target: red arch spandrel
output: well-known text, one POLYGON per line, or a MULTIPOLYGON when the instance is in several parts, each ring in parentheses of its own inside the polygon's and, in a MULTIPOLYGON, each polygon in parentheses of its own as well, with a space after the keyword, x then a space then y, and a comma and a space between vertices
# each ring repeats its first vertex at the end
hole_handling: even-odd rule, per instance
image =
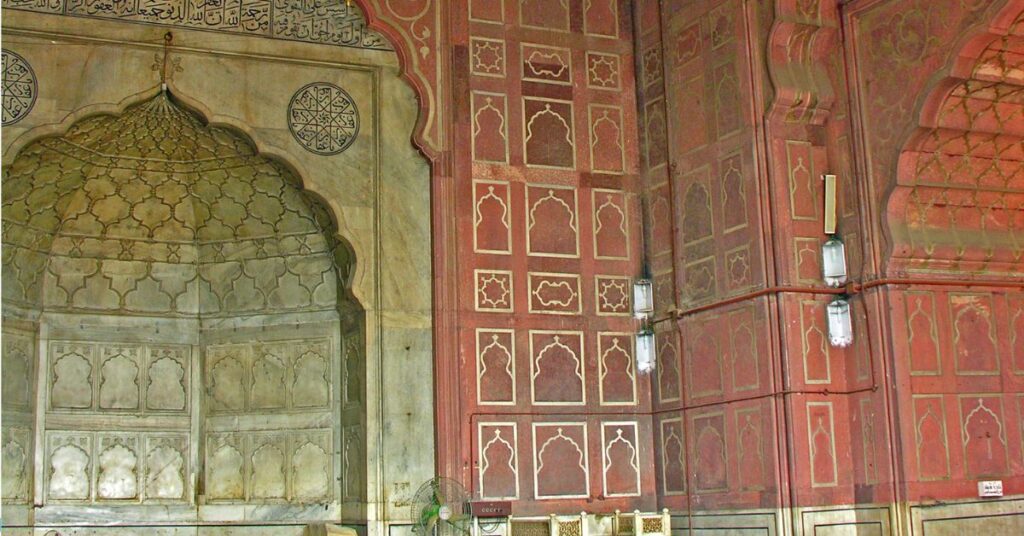
POLYGON ((439 0, 351 0, 363 11, 369 27, 383 34, 393 46, 399 58, 400 76, 413 87, 418 99, 420 111, 412 141, 431 161, 436 161, 446 146, 442 99, 443 91, 441 86, 443 61, 441 13, 443 8, 439 0))

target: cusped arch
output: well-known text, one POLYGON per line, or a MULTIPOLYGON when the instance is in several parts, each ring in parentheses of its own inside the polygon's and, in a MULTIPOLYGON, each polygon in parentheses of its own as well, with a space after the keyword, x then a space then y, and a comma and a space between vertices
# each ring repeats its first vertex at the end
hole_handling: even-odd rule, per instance
POLYGON ((959 52, 945 69, 947 75, 939 79, 919 104, 918 123, 899 153, 895 182, 886 201, 885 223, 890 242, 888 273, 921 271, 1024 274, 1024 65, 1018 59, 1024 52, 1024 1, 1014 0, 1008 3, 985 28, 959 44, 959 52))
POLYGON ((289 309, 340 304, 361 310, 351 289, 357 265, 353 244, 339 232, 337 209, 303 184, 298 168, 272 151, 266 155, 241 128, 209 124, 196 108, 166 91, 157 91, 115 113, 81 114, 58 135, 46 136, 25 145, 4 169, 4 223, 18 231, 5 233, 4 242, 14 248, 3 260, 8 274, 36 274, 17 285, 5 285, 5 301, 35 309, 90 309, 94 312, 121 310, 146 315, 169 309, 181 317, 202 313, 230 314, 221 298, 214 308, 208 298, 210 288, 228 281, 233 287, 224 291, 240 310, 289 309), (280 299, 289 289, 270 295, 253 278, 253 271, 277 272, 296 289, 291 299, 306 297, 302 304, 280 299), (104 256, 90 255, 82 246, 96 251, 116 242, 148 241, 147 249, 104 256), (123 292, 117 292, 117 277, 141 268, 124 264, 134 262, 149 263, 123 292), (310 257, 320 255, 320 269, 310 265, 310 257), (181 281, 199 281, 199 288, 183 287, 181 281), (317 268, 325 275, 315 286, 317 268), (76 282, 63 285, 62 275, 76 282), (53 288, 49 296, 43 296, 43 288, 53 288))

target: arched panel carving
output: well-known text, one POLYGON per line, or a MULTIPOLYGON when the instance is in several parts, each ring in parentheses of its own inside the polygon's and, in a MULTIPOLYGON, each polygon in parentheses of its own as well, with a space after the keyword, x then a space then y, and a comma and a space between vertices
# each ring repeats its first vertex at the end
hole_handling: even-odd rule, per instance
MULTIPOLYGON (((4 171, 4 251, 35 248, 36 234, 48 236, 41 288, 15 295, 20 306, 43 311, 47 329, 46 409, 61 417, 44 419, 44 501, 89 505, 82 517, 98 516, 119 504, 195 506, 199 490, 211 504, 288 503, 285 510, 269 509, 256 514, 261 521, 290 520, 312 502, 340 510, 332 434, 324 423, 342 423, 342 401, 335 394, 340 379, 343 325, 347 334, 361 324, 361 308, 348 291, 356 261, 352 247, 339 237, 336 220, 287 165, 257 153, 252 141, 227 128, 211 126, 167 93, 162 92, 117 114, 94 115, 72 125, 64 136, 33 141, 4 171), (74 317, 75 327, 64 322, 50 311, 74 317), (70 417, 86 422, 81 433, 70 417)), ((10 435, 4 427, 5 500, 29 495, 31 444, 10 435)), ((363 340, 350 337, 348 372, 354 405, 344 418, 354 438, 362 426, 363 340)), ((4 364, 23 362, 5 335, 4 364)), ((360 502, 365 478, 349 483, 360 502)), ((5 271, 24 268, 5 254, 5 271)), ((364 455, 347 452, 360 472, 364 455)), ((15 396, 32 402, 29 396, 12 389, 5 399, 15 396)))

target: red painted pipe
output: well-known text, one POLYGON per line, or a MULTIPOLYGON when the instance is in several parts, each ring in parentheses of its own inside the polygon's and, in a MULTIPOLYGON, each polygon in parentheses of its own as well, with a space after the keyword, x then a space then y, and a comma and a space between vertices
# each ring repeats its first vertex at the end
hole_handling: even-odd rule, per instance
POLYGON ((850 282, 843 288, 792 286, 780 286, 768 287, 708 304, 681 311, 670 311, 669 316, 653 321, 657 323, 671 319, 677 319, 767 295, 786 293, 825 295, 855 295, 867 290, 883 286, 902 285, 918 285, 972 287, 1024 288, 1024 280, 974 280, 930 278, 881 278, 862 282, 850 282))

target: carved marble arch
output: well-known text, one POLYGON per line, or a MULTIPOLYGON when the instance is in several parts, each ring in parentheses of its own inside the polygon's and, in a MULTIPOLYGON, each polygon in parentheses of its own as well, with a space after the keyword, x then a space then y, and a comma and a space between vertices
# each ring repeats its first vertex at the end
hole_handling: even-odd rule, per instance
POLYGON ((349 360, 364 359, 363 310, 351 291, 356 258, 326 203, 307 190, 292 166, 259 153, 251 139, 231 128, 212 125, 168 92, 159 92, 114 114, 93 115, 77 121, 65 134, 31 141, 2 171, 3 313, 32 319, 46 348, 39 361, 46 371, 46 410, 64 417, 41 419, 47 443, 39 463, 51 469, 44 500, 102 505, 114 500, 144 505, 192 505, 203 488, 210 503, 286 505, 266 514, 290 520, 312 503, 340 509, 343 489, 360 489, 366 482, 345 480, 366 472, 346 466, 340 455, 342 410, 359 413, 367 408, 361 391, 342 396, 344 374, 365 374, 365 368, 342 362, 343 347, 349 360), (98 467, 98 471, 68 470, 66 437, 75 442, 75 467, 98 467), (99 448, 108 437, 120 437, 117 449, 99 448), (197 484, 183 477, 193 469, 201 476, 197 484), (75 416, 88 425, 79 430, 75 416), (281 390, 268 398, 268 387, 281 390), (197 452, 189 444, 207 445, 197 452), (270 486, 265 475, 277 475, 270 486))
POLYGON ((13 250, 3 258, 4 273, 12 279, 3 287, 3 302, 26 309, 76 311, 137 315, 168 314, 176 317, 223 316, 246 313, 314 310, 341 305, 347 310, 361 310, 350 290, 355 262, 353 248, 338 234, 334 216, 317 194, 304 189, 295 171, 285 162, 258 154, 252 141, 232 129, 206 125, 204 120, 174 96, 162 92, 115 115, 103 114, 80 119, 62 136, 42 138, 25 146, 3 173, 4 244, 13 250))
POLYGON ((900 151, 895 182, 887 200, 885 220, 892 244, 887 271, 985 272, 999 275, 1024 274, 1024 62, 1024 2, 1010 1, 985 28, 961 45, 951 65, 919 104, 918 124, 900 151))

